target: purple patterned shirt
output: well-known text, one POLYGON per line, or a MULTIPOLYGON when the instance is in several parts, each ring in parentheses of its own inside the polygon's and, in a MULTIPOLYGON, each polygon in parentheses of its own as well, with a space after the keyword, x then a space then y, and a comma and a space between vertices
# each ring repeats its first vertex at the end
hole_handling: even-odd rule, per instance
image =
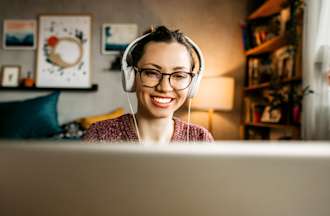
MULTIPOLYGON (((86 132, 84 136, 84 140, 89 141, 101 141, 120 142, 124 141, 133 142, 138 142, 138 137, 133 123, 133 116, 130 114, 126 114, 114 119, 110 119, 98 122, 91 125, 86 132)), ((189 124, 189 141, 206 141, 210 142, 214 140, 211 134, 204 128, 193 124, 189 124)), ((178 118, 174 117, 174 132, 171 139, 171 142, 182 142, 187 141, 187 130, 188 124, 178 118)))

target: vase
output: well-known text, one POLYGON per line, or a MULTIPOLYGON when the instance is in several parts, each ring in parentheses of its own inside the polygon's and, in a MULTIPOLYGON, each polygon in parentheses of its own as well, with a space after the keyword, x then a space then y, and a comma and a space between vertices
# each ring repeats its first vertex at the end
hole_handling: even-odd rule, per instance
POLYGON ((298 124, 300 123, 301 113, 301 109, 299 105, 297 105, 293 107, 292 110, 292 119, 294 124, 298 124))

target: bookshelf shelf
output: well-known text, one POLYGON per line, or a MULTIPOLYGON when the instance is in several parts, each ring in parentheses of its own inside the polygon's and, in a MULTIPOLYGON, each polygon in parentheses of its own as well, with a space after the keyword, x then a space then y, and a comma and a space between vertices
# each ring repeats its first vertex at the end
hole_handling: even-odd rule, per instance
MULTIPOLYGON (((247 87, 244 88, 244 91, 248 92, 257 90, 267 88, 271 87, 270 86, 270 82, 266 82, 268 83, 264 83, 257 85, 255 85, 247 87)), ((297 82, 301 82, 302 78, 300 77, 294 77, 296 78, 287 79, 280 82, 281 84, 285 84, 297 82)))
POLYGON ((25 87, 21 86, 17 87, 0 87, 0 91, 63 91, 88 92, 96 91, 98 90, 98 86, 97 84, 93 84, 91 87, 87 88, 61 88, 43 87, 45 88, 37 87, 25 87))
POLYGON ((245 52, 245 55, 248 56, 260 54, 270 52, 275 50, 287 44, 287 40, 285 36, 277 36, 273 38, 260 45, 245 52))
POLYGON ((263 17, 271 16, 272 15, 280 12, 282 8, 281 9, 281 5, 287 0, 268 0, 262 5, 247 18, 250 20, 255 19, 263 17))

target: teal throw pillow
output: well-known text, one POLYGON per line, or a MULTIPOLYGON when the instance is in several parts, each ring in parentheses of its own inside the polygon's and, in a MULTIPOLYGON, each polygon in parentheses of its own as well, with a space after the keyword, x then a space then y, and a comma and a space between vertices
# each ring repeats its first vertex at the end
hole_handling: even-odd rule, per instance
POLYGON ((13 138, 17 139, 28 138, 43 138, 48 137, 61 131, 61 129, 58 123, 57 104, 60 92, 54 92, 48 95, 22 101, 4 102, 0 102, 0 138, 13 138))

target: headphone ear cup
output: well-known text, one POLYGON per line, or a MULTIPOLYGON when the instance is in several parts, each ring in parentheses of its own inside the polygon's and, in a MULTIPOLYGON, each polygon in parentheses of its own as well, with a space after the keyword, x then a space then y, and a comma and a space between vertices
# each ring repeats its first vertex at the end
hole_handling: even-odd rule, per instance
POLYGON ((129 92, 134 92, 135 90, 135 72, 133 67, 127 67, 124 71, 123 69, 122 78, 122 82, 124 90, 124 91, 129 92))
POLYGON ((193 77, 188 93, 188 98, 193 98, 197 93, 201 77, 199 73, 199 71, 196 75, 196 76, 193 77))

